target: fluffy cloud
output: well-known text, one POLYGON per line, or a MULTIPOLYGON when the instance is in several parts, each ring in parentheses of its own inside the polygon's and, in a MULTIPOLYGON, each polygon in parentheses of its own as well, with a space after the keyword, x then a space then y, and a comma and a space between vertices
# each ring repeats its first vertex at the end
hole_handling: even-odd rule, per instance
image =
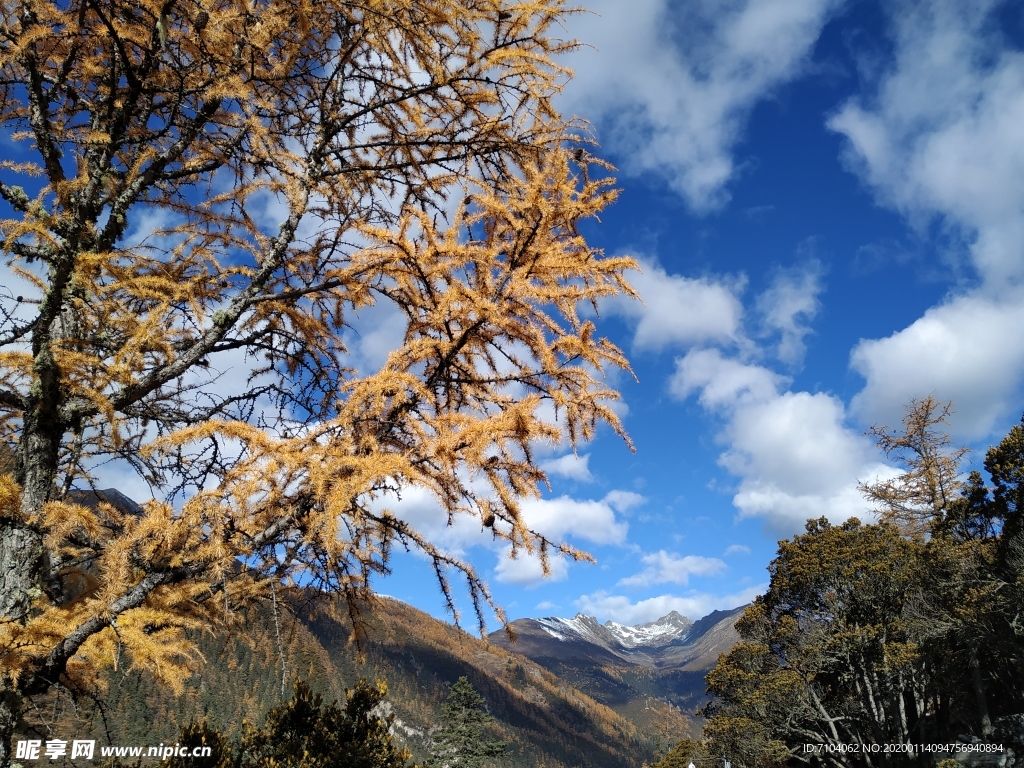
MULTIPOLYGON (((561 581, 568 576, 570 561, 553 553, 549 560, 550 574, 544 578, 539 556, 520 549, 513 560, 507 542, 495 538, 490 530, 483 527, 478 519, 465 515, 456 515, 451 521, 430 492, 420 487, 408 487, 402 491, 401 499, 389 493, 376 501, 377 508, 387 507, 435 544, 459 557, 474 557, 472 550, 491 551, 497 559, 494 571, 496 581, 531 587, 547 581, 561 581)), ((619 519, 618 515, 643 502, 643 497, 628 491, 612 491, 600 500, 578 500, 565 495, 551 499, 529 499, 522 502, 521 512, 524 524, 555 542, 571 538, 592 545, 623 545, 626 541, 629 524, 619 519)))
POLYGON ((1024 220, 1019 216, 1024 200, 1024 152, 1019 127, 1024 121, 1024 53, 1007 47, 990 16, 1002 3, 993 0, 965 3, 954 0, 928 0, 894 3, 895 60, 871 97, 854 99, 842 106, 827 124, 848 139, 847 161, 883 201, 920 222, 937 214, 948 217, 948 222, 965 227, 974 244, 970 254, 985 280, 1017 280, 1024 276, 1024 220))
POLYGON ((495 540, 490 530, 484 529, 479 519, 466 515, 455 515, 449 523, 449 516, 441 507, 435 496, 427 489, 416 486, 403 488, 400 498, 390 493, 384 494, 374 502, 378 509, 388 508, 397 516, 438 546, 458 556, 464 556, 469 549, 479 546, 493 548, 500 546, 495 540))
POLYGON ((616 510, 622 510, 620 495, 614 492, 601 500, 578 500, 564 495, 549 499, 532 499, 522 502, 522 514, 524 522, 531 528, 554 540, 560 540, 569 536, 594 544, 624 544, 629 524, 617 519, 616 510))
MULTIPOLYGON (((644 502, 643 496, 627 491, 612 491, 600 500, 579 500, 566 496, 549 499, 533 499, 522 502, 522 517, 527 526, 555 541, 572 538, 596 545, 623 545, 626 541, 628 523, 619 520, 616 515, 644 502)), ((543 582, 564 580, 568 576, 569 560, 557 555, 549 559, 550 574, 544 578, 540 557, 520 550, 512 560, 509 548, 505 546, 499 555, 494 575, 498 581, 534 588, 543 582)))
POLYGON ((739 332, 742 315, 742 306, 736 294, 742 285, 739 281, 713 281, 705 278, 695 279, 667 273, 655 260, 641 259, 642 272, 630 274, 630 281, 642 297, 643 303, 618 297, 606 301, 601 305, 608 313, 625 317, 634 327, 633 347, 638 350, 659 351, 667 347, 711 342, 726 343, 735 340, 739 332))
POLYGON ((699 393, 699 402, 710 411, 723 408, 734 409, 737 405, 770 401, 776 398, 780 387, 784 386, 789 380, 763 367, 724 357, 718 349, 697 349, 676 360, 676 371, 669 381, 669 392, 679 399, 685 399, 695 393, 699 393))
POLYGON ((541 469, 550 476, 556 476, 580 482, 592 482, 594 478, 590 472, 588 465, 590 454, 577 455, 572 453, 540 463, 541 469))
POLYGON ((618 582, 618 586, 644 587, 656 584, 669 583, 680 585, 687 585, 690 576, 706 576, 718 574, 726 569, 725 563, 717 558, 689 555, 681 557, 677 554, 660 550, 659 552, 646 555, 641 559, 646 568, 638 574, 622 579, 618 582))
POLYGON ((695 592, 685 596, 661 595, 634 602, 628 597, 601 591, 579 597, 575 602, 579 610, 602 621, 610 619, 622 624, 633 625, 655 621, 674 610, 694 621, 716 610, 727 610, 747 604, 767 589, 766 583, 733 594, 721 595, 695 592))
POLYGON ((771 528, 786 536, 799 530, 807 518, 825 516, 836 522, 867 513, 865 501, 857 489, 857 482, 892 476, 892 470, 879 463, 869 440, 848 426, 846 408, 840 400, 828 394, 783 391, 784 378, 763 367, 724 357, 718 350, 693 350, 677 362, 676 372, 670 382, 670 392, 681 399, 696 394, 701 405, 722 417, 725 424, 718 438, 727 445, 718 462, 741 480, 733 499, 741 517, 762 517, 771 528))
POLYGON ((781 84, 799 75, 819 33, 838 0, 743 0, 670 3, 666 0, 626 3, 619 0, 595 0, 587 5, 594 13, 580 14, 569 21, 570 33, 590 46, 572 58, 576 76, 564 94, 563 108, 597 122, 602 143, 614 153, 628 173, 656 172, 697 211, 712 210, 728 201, 727 184, 735 176, 738 166, 732 155, 752 108, 781 84))
POLYGON ((615 490, 611 490, 602 500, 620 514, 624 514, 634 507, 640 506, 646 502, 646 498, 640 494, 631 491, 615 490))
POLYGON ((964 244, 963 252, 980 281, 976 286, 958 291, 906 328, 884 339, 862 341, 852 353, 851 366, 865 377, 867 383, 852 405, 865 421, 896 421, 909 397, 929 394, 956 401, 956 431, 973 438, 985 437, 1019 400, 1024 373, 1024 343, 1020 342, 1024 272, 1024 154, 1019 126, 1024 123, 1024 52, 1011 48, 991 20, 1002 3, 990 0, 966 4, 955 0, 908 1, 893 4, 894 58, 869 96, 850 100, 834 114, 827 125, 847 139, 846 161, 883 203, 899 211, 920 228, 934 221, 964 244))
POLYGON ((544 583, 561 581, 568 577, 569 563, 564 557, 549 557, 549 573, 546 578, 543 573, 543 568, 539 557, 520 551, 513 560, 510 550, 506 550, 503 556, 499 557, 495 572, 495 578, 498 582, 513 584, 530 588, 539 586, 544 583))
POLYGON ((860 341, 851 356, 852 367, 866 379, 866 386, 852 401, 853 408, 865 422, 897 424, 909 399, 931 393, 942 400, 953 400, 956 410, 951 422, 957 433, 969 438, 979 439, 991 433, 1000 418, 1019 406, 1021 395, 1021 378, 1024 371, 1024 335, 1018 331, 1024 327, 1024 290, 1006 297, 992 298, 979 292, 957 297, 929 310, 910 326, 884 339, 860 341))

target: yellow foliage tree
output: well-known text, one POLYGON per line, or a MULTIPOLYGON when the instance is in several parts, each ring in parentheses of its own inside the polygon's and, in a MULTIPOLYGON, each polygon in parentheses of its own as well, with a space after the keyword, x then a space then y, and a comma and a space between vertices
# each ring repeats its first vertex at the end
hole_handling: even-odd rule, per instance
POLYGON ((577 310, 611 294, 635 295, 622 275, 634 262, 605 256, 584 242, 577 223, 595 215, 616 196, 581 127, 561 117, 551 102, 569 72, 556 61, 576 44, 557 39, 563 0, 11 0, 0 11, 1 121, 15 147, 0 164, 1 234, 6 267, 31 288, 0 292, 0 441, 15 451, 15 469, 0 484, 0 765, 5 765, 20 698, 56 685, 88 686, 105 663, 144 666, 176 686, 197 659, 183 631, 220 618, 247 598, 298 578, 344 596, 353 612, 368 595, 372 575, 386 573, 393 546, 415 546, 430 557, 453 612, 447 573, 465 575, 479 622, 490 597, 479 577, 388 508, 386 499, 408 487, 427 488, 450 516, 471 515, 516 551, 587 556, 527 528, 518 505, 546 482, 531 456, 538 440, 588 439, 602 421, 622 433, 601 374, 628 362, 577 310), (349 348, 356 314, 375 304, 389 306, 405 322, 402 340, 378 370, 356 370, 349 348), (138 510, 82 499, 99 465, 124 461, 149 483, 155 497, 138 510), (241 375, 249 386, 224 388, 225 381, 241 375))
POLYGON ((887 457, 905 467, 906 471, 891 479, 859 484, 859 489, 875 507, 880 519, 896 524, 905 535, 922 536, 936 521, 940 520, 964 487, 959 475, 961 461, 970 451, 964 447, 954 448, 950 436, 940 430, 952 413, 952 402, 941 403, 930 394, 923 398, 913 398, 906 407, 901 430, 892 430, 884 426, 873 426, 868 432, 887 457))

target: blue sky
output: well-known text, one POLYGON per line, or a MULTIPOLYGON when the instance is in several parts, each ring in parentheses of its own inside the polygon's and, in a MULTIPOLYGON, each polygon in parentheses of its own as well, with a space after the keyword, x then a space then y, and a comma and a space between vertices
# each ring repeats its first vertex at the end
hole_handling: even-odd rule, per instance
MULTIPOLYGON (((557 563, 547 580, 529 558, 510 561, 472 525, 443 530, 425 498, 407 497, 406 511, 484 573, 510 617, 586 613, 627 623, 650 621, 674 609, 693 618, 744 603, 764 588, 777 541, 801 531, 806 517, 869 517, 856 483, 894 472, 864 434, 871 424, 898 424, 907 400, 929 394, 955 401, 952 435, 981 453, 1022 415, 1024 396, 1024 7, 1014 3, 953 1, 722 0, 589 0, 590 13, 571 19, 567 31, 590 45, 570 58, 577 75, 562 97, 561 108, 591 120, 605 156, 618 167, 621 200, 586 235, 607 252, 633 254, 644 266, 633 278, 646 306, 614 301, 601 307, 601 329, 628 352, 640 382, 620 376, 624 423, 637 448, 634 455, 607 429, 575 457, 566 448, 545 455, 553 491, 524 508, 528 521, 596 555, 597 565, 557 563)), ((379 589, 443 617, 440 597, 422 561, 405 555, 379 589)))
MULTIPOLYGON (((513 560, 474 520, 459 520, 450 528, 430 497, 409 488, 397 510, 429 536, 473 564, 511 618, 585 613, 626 623, 646 622, 675 610, 693 618, 744 603, 763 590, 778 540, 800 532, 807 517, 870 516, 856 484, 895 473, 864 433, 872 424, 897 424, 909 399, 932 394, 957 405, 950 432, 980 455, 1021 416, 1024 399, 1024 5, 986 0, 583 0, 591 11, 567 19, 566 34, 588 44, 565 61, 577 74, 559 99, 562 110, 590 120, 604 156, 617 166, 622 198, 585 232, 606 253, 633 255, 644 269, 630 278, 645 302, 609 301, 600 307, 599 329, 629 353, 638 381, 618 374, 622 420, 636 447, 634 454, 607 428, 574 455, 567 446, 546 447, 537 454, 551 478, 551 492, 523 506, 532 527, 594 554, 597 565, 554 560, 549 579, 529 556, 513 560)), ((367 371, 382 362, 404 332, 401 316, 380 303, 360 316, 349 340, 355 367, 367 371)), ((400 554, 378 589, 444 618, 443 601, 425 560, 413 554, 400 554)), ((124 467, 101 468, 99 480, 141 500, 150 489, 124 467)), ((219 363, 222 387, 245 387, 242 353, 219 363)), ((128 240, 145 238, 160 221, 141 217, 128 240)), ((455 583, 460 606, 468 611, 468 595, 455 583)), ((9 291, 25 290, 5 271, 9 291)))

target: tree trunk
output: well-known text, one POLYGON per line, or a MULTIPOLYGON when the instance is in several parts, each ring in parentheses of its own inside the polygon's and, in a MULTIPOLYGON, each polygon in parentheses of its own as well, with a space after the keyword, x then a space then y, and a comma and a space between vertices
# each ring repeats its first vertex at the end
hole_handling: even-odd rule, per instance
POLYGON ((969 662, 973 687, 977 703, 978 713, 982 729, 982 736, 986 737, 991 736, 994 731, 987 705, 987 700, 983 688, 979 661, 976 652, 972 650, 970 653, 969 662))
MULTIPOLYGON (((56 425, 56 407, 51 408, 25 412, 23 419, 24 428, 18 448, 16 475, 22 489, 21 510, 0 518, 0 621, 22 623, 28 620, 33 603, 42 593, 41 588, 47 557, 41 533, 24 521, 37 512, 53 495, 61 430, 56 425)), ((11 759, 11 740, 21 707, 20 694, 7 678, 0 675, 0 768, 7 768, 11 759)))
POLYGON ((21 700, 19 695, 9 686, 7 678, 4 676, 0 678, 0 768, 8 768, 11 764, 12 755, 11 742, 14 730, 19 718, 21 700))
MULTIPOLYGON (((0 521, 0 621, 24 622, 34 600, 39 595, 38 582, 44 555, 41 536, 27 527, 9 519, 0 521)), ((4 675, 0 674, 0 768, 8 768, 11 758, 11 741, 21 708, 20 696, 4 675)))

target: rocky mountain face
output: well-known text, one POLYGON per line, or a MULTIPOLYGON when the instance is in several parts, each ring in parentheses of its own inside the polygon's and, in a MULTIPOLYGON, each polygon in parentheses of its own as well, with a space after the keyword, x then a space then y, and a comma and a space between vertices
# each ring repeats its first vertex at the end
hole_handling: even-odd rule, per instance
POLYGON ((740 607, 729 611, 716 611, 694 623, 675 612, 647 624, 628 626, 609 621, 602 624, 592 617, 580 613, 571 619, 558 618, 520 619, 511 623, 517 639, 512 645, 503 632, 490 635, 490 642, 525 656, 632 721, 644 720, 652 705, 664 705, 689 717, 699 732, 699 724, 692 716, 707 700, 704 677, 717 661, 719 655, 728 651, 739 639, 734 625, 744 609, 740 607))

